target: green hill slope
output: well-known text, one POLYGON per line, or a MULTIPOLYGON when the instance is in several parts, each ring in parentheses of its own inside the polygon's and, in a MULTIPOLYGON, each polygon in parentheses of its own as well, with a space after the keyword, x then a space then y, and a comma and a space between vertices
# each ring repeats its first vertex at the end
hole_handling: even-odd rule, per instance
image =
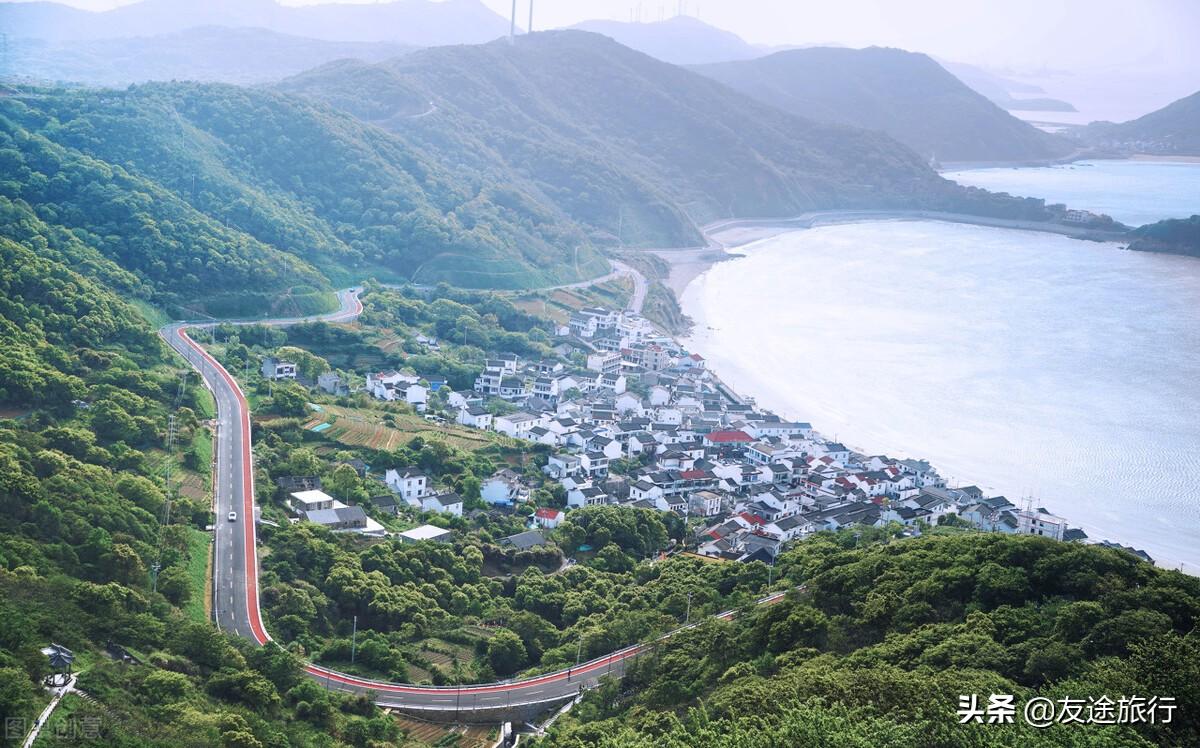
POLYGON ((1117 124, 1105 122, 1093 123, 1080 133, 1085 140, 1103 146, 1136 152, 1169 155, 1200 156, 1200 90, 1167 106, 1134 120, 1117 124))
POLYGON ((743 748, 802 745, 971 748, 1087 746, 1142 747, 1200 745, 1200 642, 1193 631, 1200 616, 1200 579, 1157 569, 1122 551, 1037 538, 976 534, 906 540, 857 549, 858 534, 848 532, 806 540, 779 559, 786 578, 803 589, 767 609, 746 612, 735 622, 709 621, 658 646, 655 653, 639 660, 620 684, 601 685, 535 746, 672 747, 722 745, 743 748), (1121 698, 1173 697, 1173 718, 1165 725, 1160 709, 1153 724, 1052 724, 1044 729, 1027 723, 1023 708, 1033 698, 1051 699, 1058 715, 1064 698, 1076 699, 1085 720, 1093 702, 1107 696, 1116 710, 1121 698), (973 695, 985 710, 992 695, 1012 694, 1016 711, 1011 724, 960 723, 960 698, 973 695))
POLYGON ((928 56, 895 49, 808 48, 781 52, 757 59, 698 66, 694 69, 755 98, 797 115, 823 121, 842 123, 887 133, 928 159, 933 156, 942 161, 1017 161, 1055 158, 1069 154, 1073 149, 1065 139, 1043 132, 1018 119, 958 80, 928 56))
POLYGON ((38 91, 0 101, 0 135, 5 136, 3 157, 12 165, 0 195, 29 203, 44 223, 65 227, 172 299, 183 302, 246 291, 278 293, 294 286, 319 287, 376 274, 425 282, 448 281, 467 286, 514 288, 547 285, 602 274, 606 267, 577 228, 552 207, 505 184, 435 158, 392 135, 324 107, 269 92, 215 84, 153 84, 122 91, 38 91))
POLYGON ((632 245, 677 245, 698 240, 693 225, 727 217, 785 216, 816 208, 910 206, 934 204, 957 189, 935 176, 921 157, 882 134, 800 119, 765 105, 695 73, 656 60, 599 35, 573 31, 539 33, 485 45, 428 49, 375 66, 343 61, 282 82, 277 89, 319 99, 400 134, 446 159, 463 162, 482 172, 514 171, 599 237, 632 245), (428 116, 412 116, 415 101, 434 103, 428 116))

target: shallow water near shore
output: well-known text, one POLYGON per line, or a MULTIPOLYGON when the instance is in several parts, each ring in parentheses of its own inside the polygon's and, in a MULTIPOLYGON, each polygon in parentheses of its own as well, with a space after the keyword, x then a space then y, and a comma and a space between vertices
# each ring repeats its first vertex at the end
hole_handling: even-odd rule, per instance
POLYGON ((818 430, 866 452, 928 458, 955 484, 973 484, 1017 502, 1028 495, 1090 534, 1144 548, 1166 565, 1200 568, 1200 356, 1200 260, 1126 251, 1118 245, 1087 242, 1049 234, 927 221, 879 221, 790 232, 738 248, 746 257, 714 265, 686 288, 681 305, 697 324, 686 345, 705 356, 714 370, 735 389, 787 417, 811 421, 818 430))

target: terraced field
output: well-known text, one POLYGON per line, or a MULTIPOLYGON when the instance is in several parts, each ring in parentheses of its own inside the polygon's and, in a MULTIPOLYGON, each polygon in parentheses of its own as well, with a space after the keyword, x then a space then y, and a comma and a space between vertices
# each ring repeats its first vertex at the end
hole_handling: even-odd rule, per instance
POLYGON ((459 748, 482 748, 489 745, 494 741, 490 736, 497 727, 489 725, 447 725, 435 724, 393 714, 395 720, 406 733, 409 741, 414 741, 420 744, 432 746, 455 746, 459 748), (456 742, 451 736, 458 736, 456 742))
POLYGON ((573 312, 586 306, 602 306, 619 309, 625 308, 634 291, 634 284, 630 278, 623 276, 614 280, 594 286, 583 288, 567 288, 548 291, 522 293, 512 299, 514 305, 528 313, 550 319, 559 324, 565 324, 573 312))
POLYGON ((319 433, 327 438, 345 445, 388 451, 404 445, 417 436, 435 437, 451 445, 468 450, 475 450, 508 441, 506 437, 488 432, 456 426, 435 424, 414 415, 328 405, 322 405, 320 411, 314 411, 304 425, 305 429, 319 433), (391 422, 385 421, 385 416, 391 416, 391 422))

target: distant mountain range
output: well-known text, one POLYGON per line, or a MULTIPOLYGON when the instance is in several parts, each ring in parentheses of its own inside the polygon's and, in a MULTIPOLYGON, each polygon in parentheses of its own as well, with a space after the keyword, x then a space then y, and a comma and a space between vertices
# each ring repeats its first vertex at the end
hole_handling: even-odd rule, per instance
POLYGON ((939 64, 965 84, 988 98, 1006 110, 1017 111, 1075 112, 1076 108, 1068 102, 1040 95, 1046 93, 1041 87, 997 75, 977 66, 938 59, 939 64))
POLYGON ((34 38, 48 40, 73 40, 119 38, 166 34, 204 26, 253 27, 295 36, 334 41, 389 42, 417 46, 486 42, 508 33, 510 23, 477 0, 397 0, 393 2, 369 4, 335 3, 304 6, 285 6, 270 0, 146 0, 103 12, 86 11, 51 2, 0 3, 0 28, 12 38, 34 38))
POLYGON ((1076 135, 1091 144, 1122 151, 1163 155, 1200 156, 1200 91, 1134 120, 1122 123, 1096 122, 1081 130, 1076 131, 1076 135))
POLYGON ((118 86, 149 81, 191 80, 251 84, 273 82, 336 59, 353 58, 373 62, 400 56, 416 48, 393 42, 339 42, 287 35, 259 28, 201 27, 145 37, 71 40, 15 39, 9 42, 9 71, 31 80, 81 83, 89 85, 118 86))
POLYGON ((808 48, 785 51, 752 60, 697 66, 693 69, 768 104, 800 116, 885 132, 928 159, 934 157, 941 161, 1023 161, 1051 159, 1068 155, 1074 148, 1067 140, 1044 132, 1016 118, 956 78, 928 56, 895 49, 808 48))
POLYGON ((276 90, 317 99, 393 131, 452 162, 484 174, 514 174, 587 227, 598 241, 645 246, 675 246, 700 241, 694 225, 726 217, 790 216, 814 208, 930 205, 955 191, 927 167, 925 159, 884 134, 799 118, 757 101, 697 73, 653 59, 599 35, 576 31, 555 31, 521 36, 511 43, 425 49, 376 66, 344 60, 282 82, 276 90))

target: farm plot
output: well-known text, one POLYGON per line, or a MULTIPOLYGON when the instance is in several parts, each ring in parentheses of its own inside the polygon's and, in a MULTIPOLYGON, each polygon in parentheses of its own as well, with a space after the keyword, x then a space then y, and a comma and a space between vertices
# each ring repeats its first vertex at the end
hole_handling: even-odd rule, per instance
POLYGON ((487 432, 471 429, 433 424, 417 416, 335 406, 325 404, 320 412, 313 413, 303 428, 318 433, 332 440, 348 446, 364 447, 375 450, 389 451, 406 444, 417 436, 434 436, 454 446, 469 450, 479 449, 492 445, 502 438, 487 432))

